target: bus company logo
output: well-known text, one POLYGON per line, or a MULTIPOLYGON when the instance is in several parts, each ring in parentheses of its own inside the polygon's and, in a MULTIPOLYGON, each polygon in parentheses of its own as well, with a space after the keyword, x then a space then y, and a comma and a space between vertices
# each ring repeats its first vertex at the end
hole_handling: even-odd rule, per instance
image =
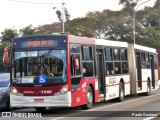
MULTIPOLYGON (((42 117, 41 113, 26 113, 22 112, 24 113, 16 112, 2 112, 2 117, 7 117, 5 118, 14 117, 42 117)), ((37 101, 41 102, 45 101, 42 99, 37 99, 37 101)))
POLYGON ((113 78, 109 78, 109 84, 115 84, 116 82, 116 77, 111 77, 113 78))
POLYGON ((2 112, 2 117, 12 117, 12 116, 11 112, 2 112))
POLYGON ((22 93, 27 94, 35 94, 35 92, 33 91, 25 91, 22 93))
POLYGON ((38 96, 40 93, 40 91, 38 90, 36 92, 38 96))
POLYGON ((85 88, 87 84, 85 81, 82 85, 82 88, 85 88))

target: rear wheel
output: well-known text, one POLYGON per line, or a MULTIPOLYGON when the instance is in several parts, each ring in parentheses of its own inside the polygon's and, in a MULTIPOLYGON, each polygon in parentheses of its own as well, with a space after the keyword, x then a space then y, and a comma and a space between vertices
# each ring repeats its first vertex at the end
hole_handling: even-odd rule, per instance
POLYGON ((82 106, 82 109, 91 109, 93 105, 93 92, 90 86, 89 85, 86 97, 86 104, 82 106))
POLYGON ((120 81, 119 88, 119 97, 116 99, 120 102, 122 102, 124 99, 124 84, 121 82, 120 81))
POLYGON ((144 93, 145 96, 149 96, 151 91, 150 82, 148 80, 147 85, 147 92, 144 93))
POLYGON ((151 91, 150 83, 151 82, 147 81, 147 91, 145 93, 141 93, 137 94, 140 96, 149 96, 151 91))

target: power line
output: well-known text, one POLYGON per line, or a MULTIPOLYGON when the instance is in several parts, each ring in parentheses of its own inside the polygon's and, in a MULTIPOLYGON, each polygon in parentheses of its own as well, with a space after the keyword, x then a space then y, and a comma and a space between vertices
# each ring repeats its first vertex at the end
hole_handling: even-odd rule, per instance
POLYGON ((39 3, 29 2, 16 0, 8 0, 10 1, 22 3, 31 4, 63 4, 61 3, 39 3))

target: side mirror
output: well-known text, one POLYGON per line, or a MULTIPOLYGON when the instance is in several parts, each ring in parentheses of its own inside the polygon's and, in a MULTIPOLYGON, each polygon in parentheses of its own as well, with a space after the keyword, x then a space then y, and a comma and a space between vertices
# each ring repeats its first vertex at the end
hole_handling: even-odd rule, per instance
POLYGON ((79 69, 79 59, 78 58, 74 58, 74 65, 75 69, 79 69))
POLYGON ((5 66, 8 62, 9 53, 11 49, 11 46, 6 46, 4 49, 3 59, 3 63, 5 66))
POLYGON ((4 52, 3 57, 3 64, 6 65, 8 61, 8 52, 4 52))

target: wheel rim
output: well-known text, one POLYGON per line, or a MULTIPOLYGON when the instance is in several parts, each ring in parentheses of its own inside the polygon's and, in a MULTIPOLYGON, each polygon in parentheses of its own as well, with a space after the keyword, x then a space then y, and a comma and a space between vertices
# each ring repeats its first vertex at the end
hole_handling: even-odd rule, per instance
POLYGON ((93 99, 92 96, 91 92, 89 91, 88 90, 87 97, 88 104, 92 104, 93 99))
POLYGON ((148 94, 150 91, 150 87, 148 85, 147 90, 148 94))
POLYGON ((120 98, 123 99, 124 97, 124 93, 123 89, 121 89, 120 94, 120 98))

